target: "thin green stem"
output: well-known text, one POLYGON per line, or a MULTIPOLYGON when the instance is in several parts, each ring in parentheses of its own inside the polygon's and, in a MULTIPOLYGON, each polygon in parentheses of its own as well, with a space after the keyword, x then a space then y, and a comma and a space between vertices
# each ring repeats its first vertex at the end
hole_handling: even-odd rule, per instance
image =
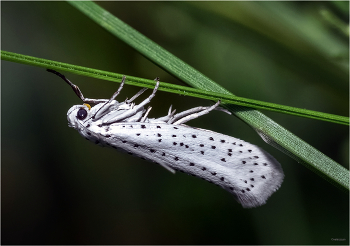
MULTIPOLYGON (((163 82, 160 85, 159 90, 173 93, 216 101, 220 100, 226 104, 231 104, 249 107, 259 109, 294 115, 309 118, 331 122, 345 125, 349 125, 349 118, 347 117, 309 110, 287 106, 240 97, 233 95, 213 92, 181 86, 171 84, 163 82)), ((23 55, 5 51, 1 51, 1 59, 14 62, 59 70, 106 80, 110 81, 119 82, 123 75, 95 69, 87 68, 70 64, 53 61, 40 58, 23 55)), ((156 83, 152 80, 143 79, 131 76, 127 76, 126 83, 132 85, 143 87, 153 88, 156 83)))

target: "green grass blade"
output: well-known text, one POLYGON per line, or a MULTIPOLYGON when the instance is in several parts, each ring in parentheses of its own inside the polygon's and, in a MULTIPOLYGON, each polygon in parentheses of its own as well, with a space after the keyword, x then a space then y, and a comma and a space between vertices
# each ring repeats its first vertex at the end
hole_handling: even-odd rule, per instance
MULTIPOLYGON (((252 127, 262 136, 265 141, 286 153, 318 174, 330 182, 339 187, 349 190, 349 171, 308 144, 260 112, 253 109, 236 105, 227 105, 226 107, 238 117, 252 127)), ((78 9, 101 26, 122 40, 161 67, 190 85, 196 88, 226 94, 232 94, 193 68, 162 48, 96 4, 90 1, 78 2, 73 1, 69 3, 78 9)))
MULTIPOLYGON (((341 124, 349 125, 349 118, 347 117, 330 114, 309 110, 292 107, 271 103, 239 97, 229 94, 224 94, 187 87, 161 82, 159 90, 178 94, 187 96, 191 96, 216 101, 221 100, 222 103, 231 104, 266 110, 293 115, 315 119, 341 124)), ((56 70, 66 71, 77 74, 117 82, 121 81, 123 75, 79 66, 44 59, 5 51, 1 51, 1 58, 4 60, 47 68, 50 68, 56 70)), ((153 88, 155 84, 154 80, 149 80, 131 76, 127 76, 127 84, 143 87, 153 88)))

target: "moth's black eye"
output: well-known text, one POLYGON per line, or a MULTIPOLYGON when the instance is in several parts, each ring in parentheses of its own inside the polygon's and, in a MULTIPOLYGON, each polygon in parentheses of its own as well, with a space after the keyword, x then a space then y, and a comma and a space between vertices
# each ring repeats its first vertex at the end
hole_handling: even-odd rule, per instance
POLYGON ((77 118, 80 120, 84 120, 87 116, 87 112, 84 108, 80 108, 78 112, 77 113, 77 118))

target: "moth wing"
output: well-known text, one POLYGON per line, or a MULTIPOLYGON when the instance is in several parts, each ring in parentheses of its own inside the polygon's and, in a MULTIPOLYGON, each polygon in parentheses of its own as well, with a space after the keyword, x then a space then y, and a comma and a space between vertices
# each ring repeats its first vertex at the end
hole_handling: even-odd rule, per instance
POLYGON ((120 148, 134 155, 156 162, 165 167, 184 172, 201 178, 218 185, 232 193, 239 202, 245 207, 255 207, 264 204, 268 198, 273 193, 279 188, 283 180, 284 175, 281 166, 273 157, 263 150, 256 146, 236 138, 203 129, 195 128, 184 125, 176 125, 157 123, 134 123, 119 123, 110 125, 108 131, 112 133, 108 139, 112 147, 120 148))

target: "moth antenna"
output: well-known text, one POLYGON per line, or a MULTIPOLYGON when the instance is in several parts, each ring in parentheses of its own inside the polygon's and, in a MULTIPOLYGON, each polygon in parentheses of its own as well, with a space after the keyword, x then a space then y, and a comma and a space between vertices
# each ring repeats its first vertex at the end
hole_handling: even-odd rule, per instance
POLYGON ((62 74, 56 71, 51 69, 47 69, 47 71, 56 75, 63 79, 65 82, 69 84, 77 96, 85 103, 96 104, 100 103, 104 103, 109 100, 103 99, 93 99, 85 98, 79 88, 79 87, 74 84, 70 81, 62 74))
POLYGON ((51 69, 47 69, 47 71, 52 73, 60 77, 61 78, 72 87, 73 90, 80 99, 84 102, 85 102, 85 99, 83 95, 78 86, 77 86, 70 81, 62 74, 56 71, 51 69))

